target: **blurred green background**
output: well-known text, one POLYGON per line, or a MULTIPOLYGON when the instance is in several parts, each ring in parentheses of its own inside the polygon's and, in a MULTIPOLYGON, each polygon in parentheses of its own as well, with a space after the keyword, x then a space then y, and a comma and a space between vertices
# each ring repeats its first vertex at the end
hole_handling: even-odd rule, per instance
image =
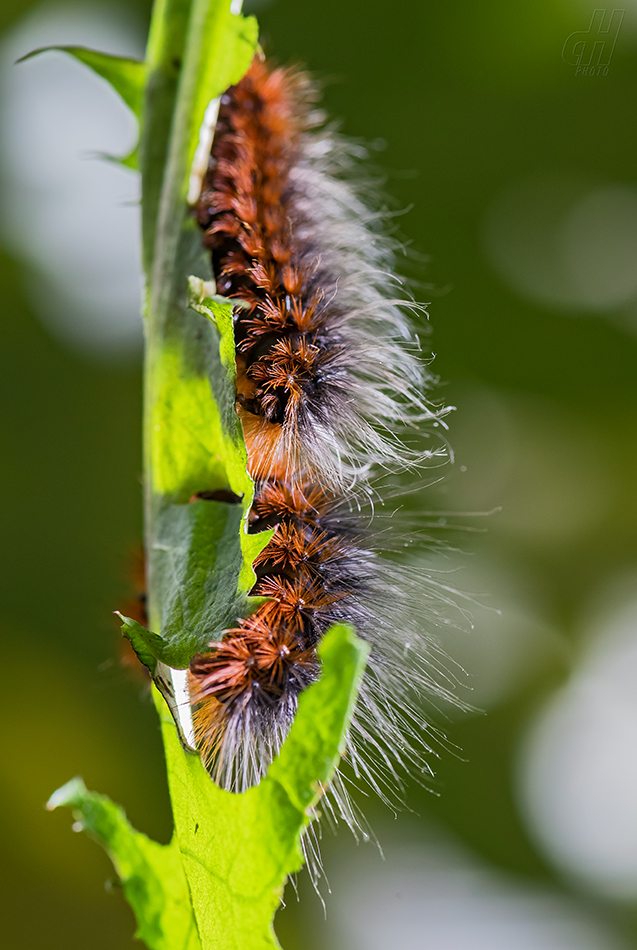
MULTIPOLYGON (((637 506, 635 502, 637 391, 637 7, 591 22, 594 5, 573 1, 403 3, 272 0, 247 7, 259 16, 265 48, 281 62, 304 62, 325 84, 325 103, 346 134, 367 142, 401 233, 416 253, 404 269, 423 283, 419 297, 431 302, 432 343, 444 398, 458 408, 449 421, 456 462, 417 502, 433 512, 474 512, 452 519, 451 550, 433 561, 445 583, 471 593, 465 630, 445 636, 444 647, 459 664, 463 698, 486 713, 449 713, 434 782, 405 788, 406 810, 397 817, 373 798, 359 800, 385 851, 385 862, 373 844, 355 844, 346 830, 324 836, 327 917, 303 874, 276 923, 286 950, 372 950, 392 944, 401 950, 612 950, 637 946, 637 506)), ((133 134, 129 118, 110 93, 57 53, 14 68, 15 55, 47 42, 83 42, 117 52, 141 52, 149 14, 147 1, 32 4, 8 0, 2 5, 2 296, 0 388, 2 392, 2 636, 4 663, 0 769, 2 935, 7 946, 112 949, 131 944, 134 924, 100 848, 70 830, 69 815, 42 809, 51 792, 74 774, 124 805, 134 825, 163 841, 170 836, 170 820, 158 727, 142 684, 118 664, 118 630, 110 614, 130 596, 126 566, 141 535, 140 364, 134 176, 86 157, 99 150, 123 153, 133 134)))

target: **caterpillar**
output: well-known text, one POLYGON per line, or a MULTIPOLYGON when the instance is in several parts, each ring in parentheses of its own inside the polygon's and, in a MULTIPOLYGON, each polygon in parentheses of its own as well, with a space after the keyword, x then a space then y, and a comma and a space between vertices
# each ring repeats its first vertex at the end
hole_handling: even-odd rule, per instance
MULTIPOLYGON (((249 520, 251 532, 274 528, 274 535, 254 564, 257 581, 252 593, 269 599, 191 660, 188 678, 196 743, 213 778, 224 788, 239 792, 258 782, 287 734, 301 693, 319 676, 316 648, 331 623, 348 621, 371 646, 370 660, 350 735, 348 755, 354 769, 382 792, 383 780, 396 781, 398 759, 428 769, 422 755, 430 750, 427 725, 412 698, 424 690, 450 697, 451 689, 440 674, 435 649, 409 611, 436 620, 447 593, 430 578, 386 562, 380 553, 386 531, 372 517, 379 475, 407 470, 447 455, 444 443, 423 452, 423 435, 442 422, 446 409, 433 406, 425 394, 434 384, 410 325, 409 310, 418 309, 394 275, 395 248, 384 232, 383 216, 369 207, 353 174, 361 150, 340 136, 317 107, 318 89, 302 70, 274 66, 258 55, 244 78, 221 97, 208 166, 195 212, 211 261, 218 292, 241 303, 234 311, 237 379, 236 409, 242 424, 255 494, 249 520)), ((337 780, 342 814, 351 815, 337 780)))

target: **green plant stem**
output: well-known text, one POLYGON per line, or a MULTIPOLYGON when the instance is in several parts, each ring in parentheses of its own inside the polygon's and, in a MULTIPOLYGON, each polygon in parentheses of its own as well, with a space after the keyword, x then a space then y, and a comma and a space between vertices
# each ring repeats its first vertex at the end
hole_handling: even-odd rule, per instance
POLYGON ((188 275, 194 274, 207 280, 211 275, 209 262, 204 258, 200 235, 187 206, 190 171, 203 117, 209 101, 239 79, 248 66, 256 43, 256 22, 231 15, 228 0, 192 0, 185 16, 186 4, 173 0, 160 0, 154 9, 148 46, 147 87, 142 124, 142 221, 143 255, 146 282, 145 309, 146 352, 144 374, 144 467, 146 542, 149 559, 148 593, 151 624, 158 628, 161 621, 158 609, 159 595, 155 589, 152 551, 156 535, 158 505, 154 490, 153 468, 154 446, 165 436, 156 426, 152 411, 160 398, 162 357, 171 328, 183 342, 192 319, 188 311, 188 275))
POLYGON ((153 692, 162 724, 175 831, 171 844, 160 846, 132 828, 121 809, 75 780, 53 795, 49 807, 71 806, 84 829, 109 851, 137 920, 138 934, 151 950, 274 950, 279 946, 271 923, 288 876, 302 866, 301 838, 340 759, 368 650, 351 629, 337 625, 327 632, 318 651, 324 674, 302 695, 290 735, 260 785, 238 795, 215 786, 198 755, 181 745, 168 708, 178 718, 170 680, 201 650, 257 605, 248 595, 255 582, 252 564, 272 532, 249 535, 244 529, 253 494, 243 434, 235 409, 235 345, 231 302, 216 296, 211 282, 211 264, 187 202, 192 166, 206 107, 246 73, 257 46, 257 21, 230 13, 230 0, 156 0, 145 64, 90 51, 66 49, 110 82, 140 119, 139 163, 142 174, 142 230, 145 285, 144 444, 145 531, 150 630, 123 616, 123 629, 162 693, 153 692), (229 488, 243 503, 193 499, 200 492, 229 488))

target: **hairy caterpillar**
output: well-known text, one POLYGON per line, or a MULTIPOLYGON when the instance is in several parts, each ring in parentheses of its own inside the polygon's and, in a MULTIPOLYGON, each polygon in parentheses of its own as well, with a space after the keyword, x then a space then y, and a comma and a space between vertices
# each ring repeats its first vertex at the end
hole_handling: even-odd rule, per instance
POLYGON ((347 177, 357 151, 337 135, 316 109, 316 88, 302 72, 272 67, 258 56, 245 77, 222 97, 207 171, 195 213, 210 252, 218 292, 245 303, 235 311, 237 406, 246 441, 249 471, 256 483, 250 530, 276 529, 273 537, 254 565, 258 580, 253 593, 270 599, 190 662, 189 685, 196 742, 216 782, 238 792, 259 781, 288 731, 300 693, 319 675, 315 647, 333 621, 351 622, 373 648, 347 751, 356 772, 365 774, 376 787, 395 776, 396 759, 422 762, 421 753, 428 748, 424 724, 410 697, 424 689, 447 695, 435 671, 435 651, 409 616, 410 602, 417 604, 420 617, 437 614, 436 602, 448 596, 432 584, 423 605, 423 577, 382 561, 377 550, 380 533, 361 509, 375 496, 371 480, 381 472, 397 472, 445 452, 444 446, 426 452, 405 444, 405 435, 438 423, 445 410, 432 408, 422 393, 433 384, 418 351, 405 311, 414 307, 393 275, 393 253, 379 220, 347 177), (364 747, 376 750, 373 773, 366 762, 364 747))

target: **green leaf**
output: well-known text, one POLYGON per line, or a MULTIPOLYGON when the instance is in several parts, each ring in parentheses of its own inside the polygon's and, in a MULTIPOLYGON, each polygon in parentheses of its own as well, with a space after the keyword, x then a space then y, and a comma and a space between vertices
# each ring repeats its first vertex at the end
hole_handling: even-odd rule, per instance
POLYGON ((162 722, 176 835, 191 893, 203 950, 270 950, 279 946, 270 922, 280 902, 287 877, 302 867, 303 859, 299 839, 335 770, 342 752, 368 650, 348 626, 337 625, 327 633, 318 651, 323 665, 321 679, 301 695, 298 712, 280 754, 261 783, 242 794, 227 793, 213 783, 198 757, 183 750, 168 709, 159 696, 155 698, 162 722))
POLYGON ((112 861, 122 885, 124 893, 134 912, 137 923, 136 935, 152 950, 202 950, 179 848, 175 837, 168 845, 160 845, 132 828, 123 810, 106 797, 87 790, 81 778, 75 778, 54 793, 47 804, 49 811, 64 806, 71 808, 75 819, 88 834, 104 847, 112 861))
MULTIPOLYGON (((113 55, 78 46, 50 46, 33 50, 17 62, 23 62, 41 53, 55 50, 68 53, 108 82, 140 122, 146 76, 145 63, 128 58, 113 55)), ((136 146, 127 157, 120 158, 104 154, 105 159, 121 164, 134 170, 138 170, 139 164, 138 148, 136 146)))
POLYGON ((122 809, 106 797, 87 790, 81 779, 75 778, 53 794, 47 808, 69 807, 84 830, 103 846, 109 854, 137 920, 137 935, 152 950, 273 950, 279 946, 271 924, 288 876, 301 868, 303 859, 300 843, 302 832, 316 815, 316 807, 337 766, 342 752, 369 648, 345 625, 331 627, 318 650, 322 663, 321 678, 301 695, 298 712, 286 742, 261 784, 235 796, 215 786, 198 757, 182 748, 169 709, 157 693, 154 698, 162 721, 176 834, 168 845, 159 845, 131 827, 122 809))
POLYGON ((59 46, 55 45, 36 49, 19 59, 18 63, 26 61, 41 53, 55 50, 68 53, 91 69, 97 74, 106 80, 119 95, 134 114, 139 121, 141 117, 141 112, 145 79, 145 63, 125 57, 117 56, 78 46, 59 46))
POLYGON ((152 460, 153 492, 170 497, 178 503, 186 501, 197 491, 227 489, 238 496, 251 495, 252 481, 247 473, 247 456, 240 422, 235 410, 236 390, 235 344, 232 313, 233 301, 209 295, 214 284, 193 276, 187 276, 190 339, 172 339, 163 347, 156 369, 156 399, 152 411, 152 460), (192 310, 208 318, 204 323, 191 315, 192 310))
POLYGON ((122 622, 122 633, 130 642, 139 660, 150 672, 154 676, 157 667, 158 655, 163 651, 163 641, 158 635, 150 631, 133 619, 116 612, 122 622))
POLYGON ((127 156, 123 157, 114 156, 107 153, 97 152, 95 156, 111 163, 128 168, 133 171, 140 171, 139 145, 137 144, 127 156))
MULTIPOLYGON (((245 474, 245 448, 242 459, 235 459, 241 449, 235 441, 235 431, 229 432, 223 424, 217 400, 213 397, 212 384, 219 391, 225 373, 219 363, 217 334, 200 334, 200 366, 194 365, 184 347, 173 341, 164 348, 156 369, 157 391, 152 413, 153 419, 153 491, 183 505, 197 491, 226 489, 240 496, 252 488, 245 474)), ((238 422, 235 412, 234 428, 238 422)))
POLYGON ((153 623, 161 632, 145 642, 156 658, 174 668, 186 668, 193 655, 254 609, 262 601, 248 596, 256 580, 252 563, 273 535, 271 530, 252 535, 247 532, 247 520, 253 498, 253 483, 246 470, 247 456, 240 423, 235 410, 235 376, 234 337, 231 302, 204 295, 210 286, 191 276, 189 300, 199 315, 193 314, 192 333, 180 346, 175 339, 164 348, 156 368, 156 393, 152 414, 153 531, 149 551, 155 597, 153 623), (194 500, 197 493, 235 495, 237 504, 214 500, 194 500))
POLYGON ((188 276, 188 301, 190 308, 208 318, 217 331, 219 342, 218 346, 220 363, 226 383, 217 393, 218 401, 222 402, 225 428, 232 438, 235 456, 229 462, 235 469, 234 476, 243 480, 247 459, 240 423, 235 410, 236 376, 236 352, 233 322, 233 301, 215 294, 216 287, 214 281, 206 282, 195 276, 188 276))
POLYGON ((153 558, 155 581, 161 593, 161 634, 162 648, 157 657, 174 668, 186 668, 195 653, 200 651, 210 640, 219 639, 224 630, 236 625, 237 619, 249 612, 246 593, 238 587, 243 563, 240 539, 242 506, 203 500, 187 505, 170 505, 161 513, 153 558))

